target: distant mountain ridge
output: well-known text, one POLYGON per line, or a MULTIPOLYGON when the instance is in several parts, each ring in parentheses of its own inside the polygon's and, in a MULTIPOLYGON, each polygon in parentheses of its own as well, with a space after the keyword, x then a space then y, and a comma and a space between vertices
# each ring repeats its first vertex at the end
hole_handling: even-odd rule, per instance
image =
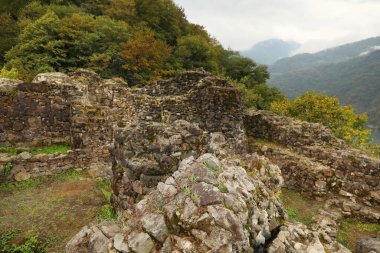
POLYGON ((375 37, 329 49, 313 54, 302 54, 287 58, 281 59, 269 67, 271 78, 269 83, 277 87, 285 93, 288 97, 293 98, 309 90, 317 91, 325 93, 331 96, 337 96, 343 104, 352 104, 358 113, 368 112, 369 118, 369 123, 376 128, 380 128, 380 37, 375 37))
POLYGON ((258 43, 254 45, 251 49, 244 51, 240 52, 242 55, 252 59, 258 63, 267 65, 272 64, 276 61, 282 58, 290 56, 292 52, 300 47, 299 43, 292 41, 285 41, 278 39, 269 39, 271 40, 266 40, 258 43))

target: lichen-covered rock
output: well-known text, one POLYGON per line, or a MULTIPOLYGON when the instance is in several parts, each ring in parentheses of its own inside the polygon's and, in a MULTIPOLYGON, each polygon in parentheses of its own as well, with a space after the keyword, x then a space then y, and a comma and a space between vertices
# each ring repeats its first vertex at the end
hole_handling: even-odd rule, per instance
POLYGON ((380 237, 376 238, 365 238, 358 241, 356 245, 356 253, 380 253, 380 237))
POLYGON ((155 190, 151 192, 136 204, 133 214, 127 221, 128 227, 125 237, 130 248, 136 244, 136 238, 149 241, 146 235, 150 235, 158 252, 179 252, 185 248, 193 252, 228 252, 233 249, 233 252, 249 252, 253 249, 263 250, 266 242, 270 239, 274 230, 280 226, 285 217, 285 213, 278 201, 273 194, 259 179, 259 174, 250 176, 245 169, 237 165, 238 161, 219 161, 214 155, 206 154, 196 159, 190 157, 182 161, 178 170, 155 190), (174 187, 177 191, 169 191, 161 190, 174 187), (198 177, 203 174, 210 176, 198 177), (138 231, 145 231, 145 235, 138 231))
POLYGON ((288 222, 280 228, 278 233, 276 237, 270 243, 267 247, 267 253, 291 253, 295 252, 300 253, 319 253, 323 252, 344 253, 350 253, 350 251, 342 245, 335 240, 329 242, 321 241, 321 237, 319 232, 315 232, 308 229, 304 224, 298 223, 292 223, 288 222))

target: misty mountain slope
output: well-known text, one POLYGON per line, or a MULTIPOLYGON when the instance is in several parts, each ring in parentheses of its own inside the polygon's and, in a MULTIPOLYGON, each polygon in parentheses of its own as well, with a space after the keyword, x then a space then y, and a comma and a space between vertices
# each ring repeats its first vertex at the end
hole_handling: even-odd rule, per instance
POLYGON ((285 41, 278 39, 269 39, 271 40, 266 40, 258 43, 254 45, 251 49, 244 51, 239 52, 244 56, 248 57, 261 64, 272 64, 279 59, 286 57, 290 55, 292 51, 296 50, 300 46, 298 43, 291 41, 285 41))
POLYGON ((362 54, 369 53, 380 46, 380 37, 375 37, 351 43, 328 49, 319 52, 314 54, 310 54, 308 53, 296 55, 292 57, 280 59, 269 67, 270 72, 274 74, 300 70, 307 69, 329 64, 343 62, 358 57, 362 54))
POLYGON ((332 96, 336 96, 345 104, 352 104, 358 112, 369 112, 370 123, 380 126, 380 51, 374 51, 374 52, 339 63, 324 65, 317 67, 294 71, 282 74, 276 73, 272 73, 270 83, 278 87, 288 96, 293 98, 304 92, 309 90, 320 91, 332 96))

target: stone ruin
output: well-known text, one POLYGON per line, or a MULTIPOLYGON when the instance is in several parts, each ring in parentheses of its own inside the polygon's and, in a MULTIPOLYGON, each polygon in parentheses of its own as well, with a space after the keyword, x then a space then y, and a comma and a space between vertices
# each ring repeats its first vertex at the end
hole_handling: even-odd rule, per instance
MULTIPOLYGON (((35 176, 62 172, 79 166, 100 175, 111 175, 113 192, 112 201, 119 214, 119 222, 108 222, 84 227, 67 245, 66 252, 235 252, 351 252, 336 241, 339 219, 343 217, 357 217, 380 223, 379 182, 380 161, 349 147, 332 135, 330 130, 317 124, 296 121, 264 111, 243 112, 241 91, 228 83, 203 71, 185 72, 170 80, 155 82, 142 88, 130 88, 120 79, 104 80, 92 72, 80 70, 70 75, 58 73, 40 74, 30 83, 13 82, 4 80, 0 82, 0 106, 1 145, 48 145, 54 143, 70 143, 73 151, 63 155, 0 157, 0 167, 10 161, 16 164, 11 174, 1 181, 14 180, 20 172, 35 176), (326 205, 314 219, 311 227, 288 221, 286 213, 277 197, 283 184, 302 190, 306 193, 326 200, 326 205)), ((376 245, 376 241, 359 246, 376 245)))

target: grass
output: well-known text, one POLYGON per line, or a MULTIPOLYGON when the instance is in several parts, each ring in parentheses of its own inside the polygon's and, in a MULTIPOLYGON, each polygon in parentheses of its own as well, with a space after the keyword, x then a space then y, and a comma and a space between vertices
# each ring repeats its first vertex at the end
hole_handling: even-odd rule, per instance
POLYGON ((44 154, 53 154, 57 153, 62 154, 67 154, 71 149, 72 148, 68 145, 60 144, 54 144, 50 146, 35 148, 33 148, 29 151, 33 154, 31 155, 44 154))
POLYGON ((3 175, 4 177, 8 177, 10 175, 11 171, 13 168, 13 163, 11 162, 9 162, 3 166, 3 175))
POLYGON ((286 208, 289 220, 294 221, 300 222, 308 226, 312 224, 312 217, 317 214, 318 209, 323 208, 323 203, 310 198, 308 198, 295 191, 287 189, 282 189, 282 194, 281 192, 280 198, 286 208))
POLYGON ((10 155, 10 156, 14 156, 24 151, 30 152, 32 155, 45 154, 53 154, 57 153, 62 154, 67 154, 71 149, 70 145, 64 144, 54 144, 50 146, 36 147, 20 147, 20 148, 13 146, 0 146, 0 153, 4 153, 10 155))
POLYGON ((35 178, 20 182, 9 183, 6 183, 0 184, 0 193, 3 192, 10 192, 22 190, 31 189, 39 187, 41 184, 42 183, 40 178, 35 178))
POLYGON ((17 148, 13 146, 0 146, 0 153, 3 153, 8 154, 12 156, 17 155, 18 153, 17 148))
POLYGON ((18 252, 23 253, 43 253, 47 252, 50 244, 51 244, 50 240, 45 242, 41 240, 38 236, 32 232, 29 232, 25 239, 20 243, 18 244, 12 243, 12 241, 20 232, 19 230, 15 230, 10 232, 4 233, 0 233, 0 252, 9 253, 14 253, 18 252))
POLYGON ((111 202, 112 191, 111 184, 110 180, 104 179, 105 180, 100 180, 96 182, 96 185, 99 190, 103 195, 104 199, 106 200, 107 204, 104 205, 97 210, 96 219, 98 222, 107 221, 113 221, 118 219, 118 215, 111 202))
POLYGON ((370 223, 365 223, 361 221, 352 219, 343 219, 340 223, 337 236, 338 241, 351 250, 355 249, 356 242, 361 239, 367 237, 380 237, 380 224, 370 223))
POLYGON ((10 252, 23 252, 27 253, 38 252, 45 252, 44 250, 32 251, 25 246, 26 241, 28 245, 32 242, 40 244, 54 240, 54 243, 48 245, 48 252, 64 252, 64 248, 67 242, 85 225, 89 224, 99 217, 108 219, 115 217, 110 205, 105 199, 104 192, 97 187, 98 183, 94 180, 88 177, 83 172, 74 170, 59 175, 36 178, 17 183, 0 185, 0 241, 3 240, 3 245, 7 243, 10 248, 14 243, 16 247, 26 247, 26 251, 7 251, 10 252), (16 230, 20 231, 11 239, 8 238, 16 230), (27 231, 34 231, 32 235, 27 231), (109 207, 102 207, 105 205, 109 205, 109 207))
POLYGON ((30 179, 25 181, 19 182, 6 183, 0 184, 0 193, 3 192, 10 192, 24 190, 37 188, 43 185, 45 185, 52 182, 58 182, 73 181, 78 180, 83 177, 85 176, 84 172, 75 170, 71 170, 66 172, 59 174, 51 176, 48 176, 33 178, 30 179))

